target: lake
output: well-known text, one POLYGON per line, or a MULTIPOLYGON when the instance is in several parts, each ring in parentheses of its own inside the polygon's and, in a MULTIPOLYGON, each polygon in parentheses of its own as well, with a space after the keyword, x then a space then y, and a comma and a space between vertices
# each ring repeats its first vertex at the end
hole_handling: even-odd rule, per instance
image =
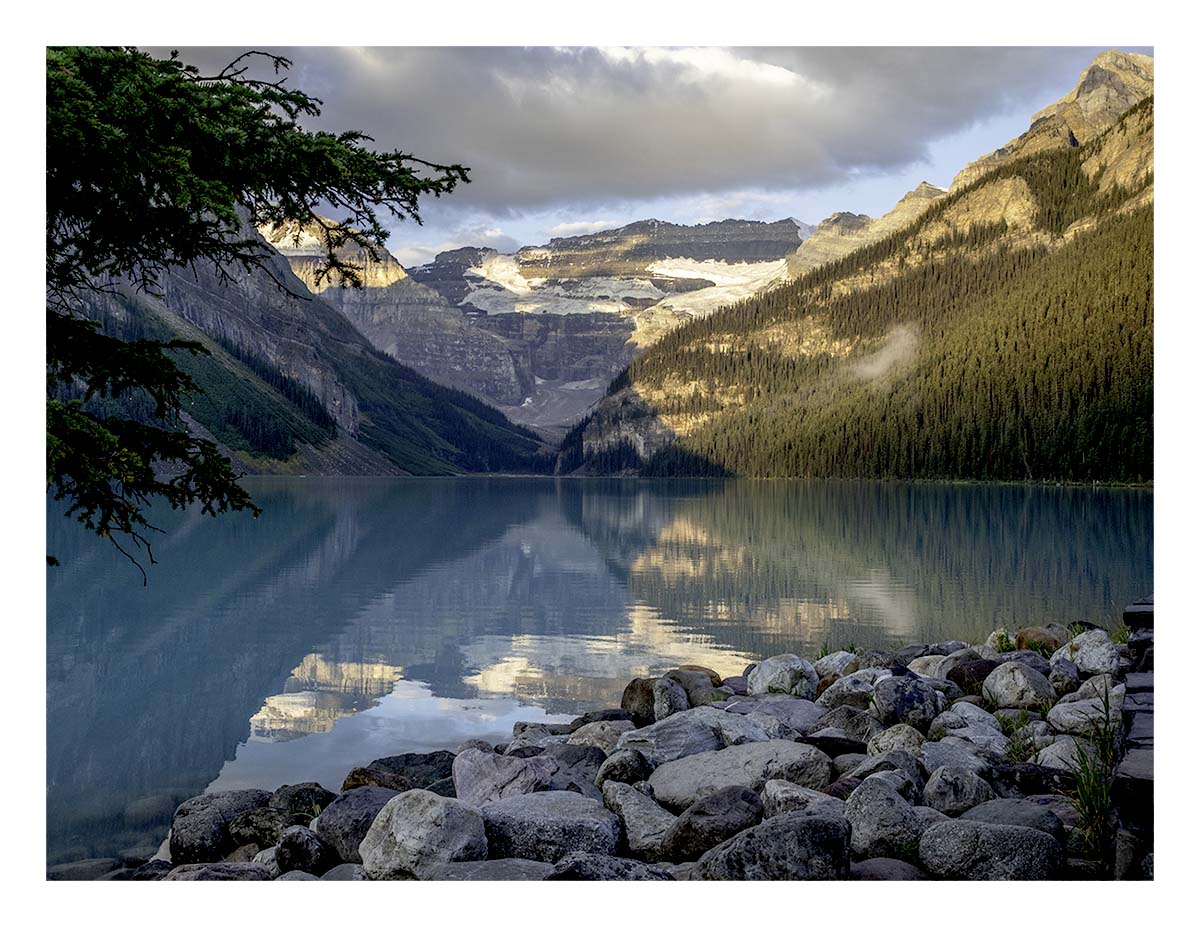
POLYGON ((1129 601, 1153 591, 1153 495, 1149 490, 850 482, 662 481, 511 479, 258 479, 244 481, 265 513, 260 519, 163 511, 148 584, 116 551, 48 507, 48 549, 63 565, 48 570, 47 661, 48 853, 50 860, 109 855, 162 842, 176 802, 208 788, 264 787, 315 779, 336 792, 346 771, 383 755, 451 747, 469 738, 507 739, 516 720, 565 720, 592 708, 617 706, 627 680, 691 662, 733 675, 762 656, 793 651, 814 659, 821 647, 867 647, 950 639, 982 640, 993 627, 1081 619, 1109 623, 1129 601))

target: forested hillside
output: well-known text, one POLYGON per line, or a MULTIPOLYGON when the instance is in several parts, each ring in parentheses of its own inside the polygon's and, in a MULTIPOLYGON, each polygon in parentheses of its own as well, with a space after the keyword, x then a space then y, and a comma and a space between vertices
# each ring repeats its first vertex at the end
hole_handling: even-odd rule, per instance
POLYGON ((1117 125, 1083 145, 1065 145, 1007 161, 933 204, 914 224, 794 281, 676 330, 633 362, 592 416, 571 432, 560 454, 560 471, 637 471, 644 475, 729 474, 764 477, 964 478, 1141 481, 1152 479, 1153 101, 1150 97, 1129 110, 1117 125))

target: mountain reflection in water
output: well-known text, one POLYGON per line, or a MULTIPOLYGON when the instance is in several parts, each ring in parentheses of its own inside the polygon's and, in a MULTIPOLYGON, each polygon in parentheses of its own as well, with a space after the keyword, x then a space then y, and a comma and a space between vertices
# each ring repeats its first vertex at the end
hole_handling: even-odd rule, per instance
POLYGON ((823 645, 869 647, 915 640, 980 639, 995 625, 1110 618, 1129 600, 1152 591, 1152 492, 1128 490, 922 484, 491 479, 246 480, 265 513, 261 519, 164 512, 148 587, 117 553, 49 509, 49 548, 64 564, 48 572, 48 812, 50 859, 112 854, 162 841, 175 802, 206 788, 265 786, 314 779, 335 790, 350 767, 393 753, 449 747, 470 737, 505 738, 516 720, 564 717, 617 703, 628 678, 693 661, 731 675, 761 656, 790 650, 811 656, 823 645))

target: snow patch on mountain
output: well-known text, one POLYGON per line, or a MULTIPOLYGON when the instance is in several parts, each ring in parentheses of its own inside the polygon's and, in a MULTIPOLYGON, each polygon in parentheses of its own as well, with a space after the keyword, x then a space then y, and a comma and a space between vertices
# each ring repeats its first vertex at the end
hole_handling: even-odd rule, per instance
POLYGON ((674 258, 657 261, 649 265, 646 272, 661 276, 688 279, 703 279, 711 281, 714 286, 690 292, 671 295, 658 304, 659 308, 688 312, 696 316, 705 316, 719 308, 749 297, 766 287, 786 282, 788 278, 787 260, 736 264, 713 260, 701 261, 674 258))

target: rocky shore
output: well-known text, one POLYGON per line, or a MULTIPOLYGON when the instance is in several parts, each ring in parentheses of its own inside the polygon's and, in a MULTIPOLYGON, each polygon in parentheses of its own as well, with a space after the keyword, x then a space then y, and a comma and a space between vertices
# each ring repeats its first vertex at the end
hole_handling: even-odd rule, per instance
POLYGON ((50 868, 48 877, 147 880, 713 880, 1144 879, 1153 877, 1153 603, 1147 599, 1128 608, 1124 626, 1112 631, 1085 623, 996 629, 984 642, 913 643, 895 652, 841 650, 817 655, 779 654, 728 678, 696 664, 628 683, 619 708, 590 712, 567 724, 517 723, 508 743, 467 742, 453 751, 387 756, 349 772, 338 795, 314 783, 198 795, 180 804, 172 819, 168 859, 157 858, 135 868, 111 860, 86 860, 50 868))

